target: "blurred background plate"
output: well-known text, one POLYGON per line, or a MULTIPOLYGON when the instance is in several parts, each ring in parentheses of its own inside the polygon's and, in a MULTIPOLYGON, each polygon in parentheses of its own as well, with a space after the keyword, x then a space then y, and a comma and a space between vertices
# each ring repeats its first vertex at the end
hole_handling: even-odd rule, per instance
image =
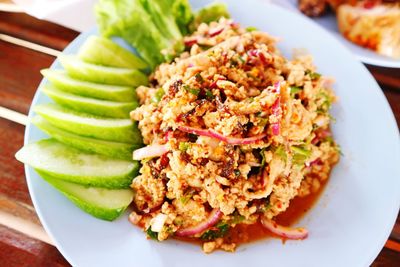
MULTIPOLYGON (((378 54, 373 51, 364 48, 356 45, 344 38, 338 30, 336 18, 334 14, 330 12, 330 13, 318 18, 308 18, 310 19, 327 30, 335 36, 339 40, 355 55, 363 62, 372 65, 384 67, 395 68, 400 68, 400 59, 394 59, 384 56, 378 54)), ((284 7, 295 12, 302 14, 297 7, 298 0, 271 0, 276 4, 284 7)))

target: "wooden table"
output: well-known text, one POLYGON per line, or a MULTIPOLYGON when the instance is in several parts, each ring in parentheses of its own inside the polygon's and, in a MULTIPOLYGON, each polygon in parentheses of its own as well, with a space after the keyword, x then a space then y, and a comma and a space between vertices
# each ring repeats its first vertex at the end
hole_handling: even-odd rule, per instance
MULTIPOLYGON (((2 107, 27 115, 33 97, 39 83, 42 78, 39 71, 50 66, 56 55, 68 45, 79 33, 48 22, 38 20, 24 14, 0 12, 0 114, 10 119, 0 118, 0 262, 0 266, 69 266, 67 262, 48 238, 42 228, 34 210, 28 191, 24 173, 23 165, 15 160, 14 155, 23 144, 24 130, 23 122, 27 118, 3 111, 2 107), (32 46, 33 43, 42 46, 32 46), (9 38, 11 36, 19 39, 9 38)), ((386 69, 368 66, 369 69, 380 84, 396 116, 397 122, 400 125, 400 71, 395 69, 386 69)), ((388 241, 373 264, 373 266, 399 266, 400 260, 400 220, 399 217, 388 241)))

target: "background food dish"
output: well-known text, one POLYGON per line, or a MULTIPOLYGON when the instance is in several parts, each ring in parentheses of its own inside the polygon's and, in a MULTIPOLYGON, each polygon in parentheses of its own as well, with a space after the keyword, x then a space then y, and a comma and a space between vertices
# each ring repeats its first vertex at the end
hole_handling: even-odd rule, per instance
MULTIPOLYGON (((321 17, 313 18, 309 18, 333 34, 339 40, 356 56, 363 62, 369 64, 378 66, 396 68, 400 68, 400 60, 392 59, 388 57, 382 56, 374 52, 354 44, 344 38, 339 31, 338 28, 335 14, 329 13, 321 17)), ((297 8, 297 0, 286 0, 282 1, 274 1, 275 4, 281 5, 295 12, 299 12, 297 8)))
MULTIPOLYGON (((212 255, 203 255, 196 246, 173 242, 163 244, 146 241, 139 230, 130 226, 126 216, 113 223, 100 221, 81 212, 37 176, 31 169, 27 169, 28 182, 34 203, 41 220, 63 254, 74 266, 86 265, 105 266, 113 265, 128 266, 137 263, 153 266, 217 266, 222 265, 238 266, 249 262, 253 265, 265 266, 266 260, 272 266, 289 265, 309 266, 311 262, 316 265, 333 266, 342 265, 361 266, 368 265, 376 256, 386 239, 392 226, 399 207, 399 171, 400 149, 398 131, 391 111, 379 88, 363 66, 359 63, 333 38, 316 26, 311 24, 307 20, 276 7, 252 1, 245 7, 236 1, 227 1, 233 17, 244 25, 253 25, 274 35, 282 37, 283 41, 279 46, 288 56, 294 47, 307 48, 310 53, 314 55, 316 64, 322 73, 328 73, 335 77, 337 82, 334 88, 340 99, 332 114, 337 118, 337 124, 333 125, 333 131, 343 149, 345 156, 333 173, 329 186, 317 205, 301 222, 313 230, 308 240, 298 243, 288 242, 283 246, 279 240, 269 240, 244 246, 234 254, 219 252, 212 255), (307 32, 314 32, 309 38, 303 38, 307 32), (324 250, 320 249, 323 244, 324 250)), ((32 142, 43 137, 36 128, 27 126, 26 142, 32 142)), ((67 53, 76 52, 82 42, 90 34, 83 34, 67 49, 67 53)), ((38 93, 32 103, 43 103, 49 100, 38 93)), ((207 1, 196 1, 196 6, 202 6, 207 1)))

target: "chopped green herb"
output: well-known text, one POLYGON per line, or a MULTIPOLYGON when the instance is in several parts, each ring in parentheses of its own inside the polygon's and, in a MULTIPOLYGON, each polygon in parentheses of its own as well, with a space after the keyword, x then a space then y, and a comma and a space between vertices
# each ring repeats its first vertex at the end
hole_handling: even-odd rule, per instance
POLYGON ((246 218, 242 215, 240 215, 237 211, 233 214, 233 218, 230 220, 230 224, 238 224, 244 221, 245 219, 246 218))
POLYGON ((190 93, 194 95, 198 96, 200 92, 200 89, 192 88, 186 85, 184 85, 183 88, 190 93))
POLYGON ((160 102, 165 93, 164 89, 163 88, 159 88, 155 93, 152 99, 153 104, 154 103, 156 103, 160 102))
POLYGON ((244 58, 240 56, 238 56, 238 59, 243 63, 245 63, 246 62, 244 58))
POLYGON ((215 97, 212 92, 211 90, 206 90, 206 98, 210 100, 214 99, 215 97))
POLYGON ((271 208, 270 199, 268 196, 265 200, 264 205, 260 208, 262 212, 266 212, 267 210, 271 208))
POLYGON ((265 153, 265 148, 262 148, 260 152, 261 158, 262 156, 261 167, 263 167, 264 166, 266 162, 265 153))
POLYGON ((217 238, 223 237, 224 236, 228 233, 229 229, 229 225, 226 222, 222 221, 216 225, 216 226, 209 230, 208 230, 202 234, 200 238, 204 241, 209 241, 214 240, 217 238))
POLYGON ((258 31, 258 28, 257 28, 253 26, 250 26, 246 28, 246 31, 249 32, 258 31))
POLYGON ((196 141, 198 137, 196 134, 190 133, 189 132, 188 137, 191 142, 196 142, 196 141))
POLYGON ((236 177, 240 176, 241 173, 240 170, 234 170, 234 173, 236 177))
POLYGON ((260 118, 258 125, 259 126, 263 127, 264 126, 268 123, 268 118, 260 118))
POLYGON ((180 200, 182 204, 187 204, 187 203, 192 197, 195 193, 195 190, 191 189, 183 195, 179 200, 180 200))
POLYGON ((303 88, 295 86, 290 86, 290 94, 293 95, 294 95, 299 92, 303 90, 303 88))
POLYGON ((202 83, 204 80, 200 73, 197 73, 195 76, 196 81, 200 83, 202 83))
POLYGON ((274 151, 275 155, 276 155, 280 157, 284 160, 286 161, 287 159, 287 155, 285 150, 283 146, 280 146, 276 147, 274 151))
POLYGON ((309 70, 306 70, 305 74, 310 76, 311 80, 315 80, 320 78, 321 76, 322 75, 316 72, 313 72, 309 70))
POLYGON ((252 103, 254 101, 254 97, 249 97, 248 99, 249 103, 252 103))
POLYGON ((190 147, 190 143, 186 142, 180 142, 179 145, 179 150, 183 152, 186 152, 190 147))
POLYGON ((158 233, 151 230, 151 225, 146 231, 147 236, 152 239, 155 240, 159 241, 158 240, 158 233))
POLYGON ((292 146, 291 149, 294 153, 303 155, 308 157, 309 156, 311 155, 311 151, 302 146, 292 146))
POLYGON ((235 67, 236 66, 238 65, 238 61, 234 60, 236 59, 231 58, 230 61, 230 65, 235 67))
POLYGON ((201 49, 206 50, 210 49, 212 46, 203 44, 198 44, 201 49))
POLYGON ((317 112, 320 113, 324 114, 327 113, 330 108, 332 103, 332 99, 331 98, 326 92, 327 91, 321 90, 317 95, 317 103, 320 103, 318 107, 317 112), (321 101, 318 101, 319 100, 321 101))

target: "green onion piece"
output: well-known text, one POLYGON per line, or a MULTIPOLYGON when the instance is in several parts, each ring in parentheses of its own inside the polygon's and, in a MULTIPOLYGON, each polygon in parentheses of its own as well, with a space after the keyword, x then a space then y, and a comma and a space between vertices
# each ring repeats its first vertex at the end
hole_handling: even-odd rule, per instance
POLYGON ((261 163, 261 167, 263 167, 264 166, 266 162, 265 153, 265 148, 262 148, 260 152, 262 159, 261 163))
POLYGON ((196 81, 200 83, 202 83, 204 80, 200 73, 197 73, 195 76, 196 81))
POLYGON ((184 89, 190 93, 194 95, 198 96, 200 92, 200 89, 192 88, 186 85, 182 87, 184 88, 184 89))
POLYGON ((210 100, 213 100, 215 97, 212 92, 211 90, 206 90, 206 98, 210 100))
POLYGON ((276 147, 274 151, 275 155, 276 155, 280 157, 284 160, 286 161, 287 159, 287 155, 285 150, 283 146, 280 146, 276 147))
POLYGON ((291 149, 293 153, 292 162, 297 165, 303 165, 307 159, 311 156, 311 151, 307 149, 303 146, 292 146, 291 149))
POLYGON ((305 74, 310 76, 311 80, 315 80, 320 78, 321 76, 322 75, 316 72, 313 72, 309 70, 306 70, 305 74))
POLYGON ((154 103, 156 103, 160 102, 165 93, 164 89, 163 88, 159 88, 155 93, 152 99, 153 104, 154 103))
POLYGON ((186 142, 180 142, 179 145, 179 150, 183 152, 186 152, 190 147, 190 143, 186 142))
POLYGON ((209 241, 214 240, 217 238, 223 237, 224 236, 228 233, 229 229, 229 225, 226 222, 222 221, 215 226, 215 229, 212 229, 208 230, 201 235, 200 239, 201 239, 204 241, 209 241))
POLYGON ((246 28, 246 31, 249 32, 258 31, 258 28, 257 28, 253 26, 250 26, 246 28))
POLYGON ((233 217, 230 221, 229 223, 232 224, 238 224, 244 221, 245 219, 246 218, 242 215, 241 215, 236 211, 233 215, 233 217))
POLYGON ((290 94, 294 95, 295 94, 303 90, 303 88, 295 86, 290 86, 290 94))
POLYGON ((158 240, 158 233, 151 230, 151 225, 146 231, 147 236, 152 239, 155 240, 159 241, 158 240))

